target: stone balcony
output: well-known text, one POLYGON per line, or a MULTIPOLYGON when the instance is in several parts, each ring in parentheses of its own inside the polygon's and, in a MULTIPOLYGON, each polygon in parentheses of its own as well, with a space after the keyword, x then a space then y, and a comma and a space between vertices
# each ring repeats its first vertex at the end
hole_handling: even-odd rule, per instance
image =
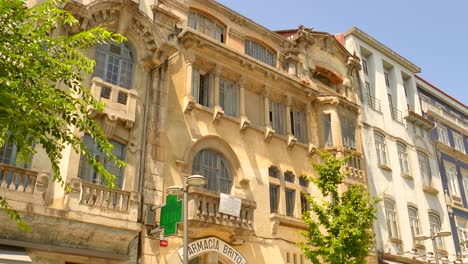
POLYGON ((130 128, 134 125, 136 118, 136 105, 138 96, 136 91, 134 90, 122 88, 113 84, 104 81, 98 77, 93 77, 91 87, 91 92, 95 99, 106 104, 103 112, 98 114, 103 114, 107 116, 110 121, 118 121, 124 123, 126 128, 130 128))
POLYGON ((256 208, 256 202, 250 200, 242 199, 241 209, 239 217, 237 217, 225 214, 219 212, 220 198, 220 194, 218 193, 201 188, 192 187, 189 191, 188 210, 188 217, 190 224, 190 237, 199 237, 207 235, 213 235, 211 230, 216 230, 218 236, 228 235, 225 239, 230 239, 247 238, 249 235, 254 233, 254 211, 256 208))
POLYGON ((46 191, 48 186, 50 174, 41 172, 0 163, 0 195, 10 201, 25 202, 35 204, 42 204, 46 199, 46 191))
POLYGON ((462 129, 465 130, 468 128, 468 126, 465 121, 458 116, 455 115, 449 112, 445 109, 441 107, 435 105, 425 100, 421 100, 422 110, 428 115, 435 117, 439 120, 443 120, 444 123, 449 126, 453 129, 458 130, 462 129))
POLYGON ((72 190, 68 195, 67 205, 70 210, 83 213, 114 218, 121 220, 136 221, 138 209, 139 195, 135 192, 131 192, 123 190, 112 188, 83 181, 77 178, 73 178, 70 183, 72 190))

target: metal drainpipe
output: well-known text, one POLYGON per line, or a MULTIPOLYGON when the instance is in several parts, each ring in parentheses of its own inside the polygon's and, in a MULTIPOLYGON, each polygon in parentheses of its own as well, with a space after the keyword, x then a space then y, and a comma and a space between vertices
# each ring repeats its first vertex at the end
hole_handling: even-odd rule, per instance
POLYGON ((140 156, 140 162, 139 175, 137 178, 136 186, 138 186, 137 192, 141 195, 140 200, 137 219, 137 223, 142 223, 142 229, 139 233, 138 237, 137 262, 140 263, 141 256, 142 232, 145 231, 143 227, 143 192, 144 176, 146 161, 145 159, 147 138, 147 127, 148 119, 150 90, 151 90, 154 84, 154 78, 155 72, 159 70, 159 67, 151 70, 150 79, 146 90, 144 107, 145 107, 143 119, 143 128, 141 137, 142 141, 141 151, 140 156))

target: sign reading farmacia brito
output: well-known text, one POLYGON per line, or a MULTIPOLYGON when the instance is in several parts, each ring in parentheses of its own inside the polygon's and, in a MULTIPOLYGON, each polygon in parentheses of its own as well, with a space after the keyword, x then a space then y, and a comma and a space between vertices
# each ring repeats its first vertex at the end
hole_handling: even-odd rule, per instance
MULTIPOLYGON (((226 257, 236 264, 246 264, 246 260, 240 253, 225 242, 215 237, 209 237, 207 238, 201 239, 193 242, 188 245, 188 259, 202 255, 209 252, 215 252, 226 257)), ((183 247, 177 251, 182 259, 183 257, 183 247)))

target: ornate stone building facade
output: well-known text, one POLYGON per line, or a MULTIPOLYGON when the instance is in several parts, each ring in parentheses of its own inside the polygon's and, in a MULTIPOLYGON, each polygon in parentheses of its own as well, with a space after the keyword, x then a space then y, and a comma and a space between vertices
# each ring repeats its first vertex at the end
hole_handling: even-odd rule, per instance
POLYGON ((307 263, 295 243, 300 239, 299 231, 307 228, 301 219, 301 208, 307 204, 301 192, 312 193, 316 199, 323 199, 300 175, 313 175, 310 165, 316 148, 325 148, 340 155, 353 152, 356 156, 346 168, 350 174, 345 183, 365 182, 364 164, 360 137, 357 72, 360 68, 359 59, 350 53, 330 34, 305 28, 273 32, 214 1, 208 0, 187 1, 169 0, 152 2, 138 1, 70 1, 66 6, 80 21, 79 27, 56 30, 55 34, 70 34, 99 25, 122 34, 129 40, 125 43, 100 45, 86 53, 97 60, 95 72, 86 82, 97 99, 107 103, 104 112, 94 115, 114 146, 114 153, 127 162, 127 167, 119 169, 106 162, 87 135, 82 133, 83 141, 118 179, 116 188, 110 190, 80 155, 68 148, 63 154, 61 173, 74 189, 68 194, 50 179, 50 164, 40 147, 28 166, 20 167, 15 162, 14 144, 2 146, 1 192, 22 215, 34 232, 24 234, 2 214, 1 243, 23 250, 25 257, 36 263, 181 263, 182 229, 168 239, 168 247, 159 247, 162 235, 159 223, 160 208, 166 201, 167 187, 182 184, 184 175, 201 174, 208 178, 208 184, 202 188, 189 188, 189 239, 191 250, 191 263, 307 263), (241 199, 240 216, 233 217, 219 212, 221 193, 241 199), (201 244, 214 245, 207 248, 196 247, 201 244))

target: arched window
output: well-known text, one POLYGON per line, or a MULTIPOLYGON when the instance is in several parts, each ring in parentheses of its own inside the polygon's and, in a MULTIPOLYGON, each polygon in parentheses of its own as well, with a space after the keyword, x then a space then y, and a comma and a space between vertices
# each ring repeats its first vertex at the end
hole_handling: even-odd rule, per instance
POLYGON ((420 170, 423 181, 424 186, 427 187, 432 187, 432 178, 430 166, 428 156, 424 153, 420 151, 417 152, 420 170))
POLYGON ((417 242, 415 239, 415 237, 421 234, 420 229, 419 218, 418 214, 418 210, 416 207, 412 206, 408 206, 408 212, 410 224, 411 232, 412 233, 413 243, 417 242))
POLYGON ((222 155, 215 151, 208 149, 204 149, 197 153, 194 159, 192 167, 192 174, 199 174, 204 176, 209 180, 205 188, 218 192, 229 194, 231 192, 232 182, 232 175, 229 166, 227 162, 222 155))
MULTIPOLYGON (((121 190, 123 186, 124 172, 124 167, 120 167, 112 162, 98 147, 94 141, 88 133, 83 138, 83 142, 97 161, 101 163, 106 169, 110 173, 116 176, 115 182, 115 187, 121 190)), ((86 156, 82 155, 80 160, 79 169, 79 177, 84 181, 100 185, 107 185, 107 184, 99 173, 96 172, 93 167, 89 164, 86 156)), ((113 145, 112 152, 117 158, 121 160, 125 160, 125 145, 113 140, 108 141, 113 145)))
POLYGON ((245 39, 247 40, 244 41, 245 53, 246 54, 252 57, 273 67, 277 66, 276 65, 276 54, 261 44, 252 40, 245 39))
POLYGON ((397 146, 399 161, 401 172, 403 174, 408 175, 410 174, 409 169, 408 159, 407 146, 404 144, 400 142, 397 142, 397 146))
POLYGON ((132 83, 134 56, 127 42, 123 42, 121 43, 101 44, 97 46, 95 58, 96 60, 96 65, 94 71, 94 76, 100 77, 105 81, 130 90, 132 83))
POLYGON ((194 11, 190 11, 188 19, 188 26, 198 31, 219 41, 225 43, 225 38, 224 27, 218 23, 214 20, 206 16, 201 14, 194 11))

